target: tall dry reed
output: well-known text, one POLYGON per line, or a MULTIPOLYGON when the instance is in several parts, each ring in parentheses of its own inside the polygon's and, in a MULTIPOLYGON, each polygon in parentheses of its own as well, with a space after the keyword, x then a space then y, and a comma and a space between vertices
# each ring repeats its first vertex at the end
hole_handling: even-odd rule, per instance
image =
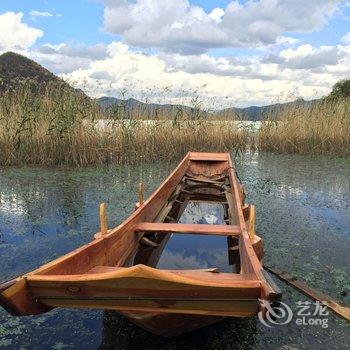
POLYGON ((325 154, 339 156, 350 156, 350 99, 342 97, 336 98, 332 98, 328 97, 315 102, 306 107, 301 106, 288 108, 277 115, 273 117, 267 117, 263 123, 258 136, 258 148, 261 150, 283 153, 316 154, 325 154))
POLYGON ((100 120, 105 117, 97 105, 83 94, 79 94, 63 85, 55 83, 44 88, 37 89, 28 84, 19 89, 5 93, 0 98, 0 165, 16 165, 27 164, 58 165, 62 164, 79 166, 114 163, 120 164, 125 163, 148 162, 159 160, 172 160, 180 158, 189 151, 228 151, 243 149, 248 141, 248 133, 240 129, 218 123, 205 121, 200 112, 190 118, 184 113, 175 112, 172 120, 164 121, 147 121, 126 119, 126 115, 119 111, 107 120, 100 120))

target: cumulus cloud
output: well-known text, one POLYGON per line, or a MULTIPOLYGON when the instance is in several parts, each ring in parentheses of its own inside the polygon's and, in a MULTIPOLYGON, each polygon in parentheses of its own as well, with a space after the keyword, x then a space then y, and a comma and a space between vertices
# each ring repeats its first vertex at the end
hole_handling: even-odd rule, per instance
POLYGON ((209 13, 208 17, 213 20, 217 23, 220 23, 222 20, 223 15, 224 17, 225 11, 221 8, 215 8, 209 13))
POLYGON ((207 14, 201 7, 193 5, 187 0, 138 0, 131 2, 124 0, 104 0, 104 29, 113 34, 121 35, 128 44, 140 47, 158 47, 168 51, 175 51, 185 53, 202 53, 212 48, 234 46, 244 46, 255 47, 280 43, 284 33, 289 32, 310 32, 320 28, 327 24, 329 18, 337 11, 339 1, 333 0, 320 1, 316 0, 303 1, 299 0, 271 0, 249 1, 242 4, 237 1, 232 1, 225 9, 217 8, 207 14))
POLYGON ((43 31, 39 29, 33 28, 22 22, 23 17, 23 13, 6 12, 0 15, 0 51, 25 51, 35 43, 37 39, 43 36, 43 31))
POLYGON ((250 66, 254 58, 250 59, 237 59, 233 57, 212 57, 207 54, 195 55, 184 55, 178 54, 160 53, 159 56, 165 62, 168 71, 184 71, 191 74, 204 73, 208 73, 220 76, 237 76, 235 77, 243 76, 247 77, 252 71, 250 66))
POLYGON ((47 68, 57 74, 64 73, 70 73, 76 70, 89 68, 92 61, 101 60, 107 57, 107 46, 104 44, 99 44, 88 46, 80 44, 76 45, 71 45, 66 43, 62 43, 58 45, 53 45, 47 44, 39 46, 36 50, 31 52, 31 56, 34 60, 38 60, 47 68))
POLYGON ((69 74, 65 74, 61 76, 79 83, 91 95, 96 96, 109 95, 116 96, 121 91, 127 90, 130 97, 157 102, 165 102, 189 104, 193 92, 199 90, 206 107, 211 108, 236 105, 241 106, 256 104, 262 105, 276 101, 276 96, 291 96, 291 92, 306 98, 316 98, 328 93, 334 83, 345 75, 349 74, 350 60, 350 47, 336 47, 332 50, 342 50, 337 63, 324 58, 332 52, 329 47, 316 48, 300 46, 291 51, 283 50, 274 58, 275 62, 257 57, 210 57, 207 53, 198 56, 164 53, 150 55, 134 50, 120 42, 113 42, 106 48, 107 54, 105 59, 91 60, 87 68, 75 70, 69 74), (291 68, 300 66, 302 62, 310 67, 303 69, 291 68), (171 91, 166 94, 166 100, 158 100, 164 97, 164 91, 171 91))
POLYGON ((319 48, 314 48, 309 44, 305 44, 307 45, 302 45, 295 49, 288 49, 284 50, 280 53, 280 57, 285 59, 284 63, 279 63, 284 67, 294 69, 312 69, 320 67, 324 67, 330 65, 337 65, 341 59, 345 56, 345 52, 339 47, 335 46, 322 46, 319 48))
POLYGON ((107 1, 107 6, 104 12, 104 21, 105 29, 110 32, 116 34, 121 34, 128 43, 136 46, 145 47, 165 47, 169 50, 194 53, 202 52, 204 47, 219 47, 224 45, 227 41, 226 34, 216 26, 222 15, 215 10, 211 17, 205 13, 203 9, 197 6, 190 5, 187 0, 181 0, 177 1, 169 0, 160 1, 148 0, 141 0, 130 4, 125 1, 107 1))
POLYGON ((102 59, 106 57, 107 51, 107 46, 104 44, 99 44, 88 46, 80 44, 76 45, 70 45, 66 43, 62 43, 58 45, 53 45, 47 44, 40 46, 37 50, 38 52, 49 55, 53 54, 71 57, 85 58, 92 59, 102 59))

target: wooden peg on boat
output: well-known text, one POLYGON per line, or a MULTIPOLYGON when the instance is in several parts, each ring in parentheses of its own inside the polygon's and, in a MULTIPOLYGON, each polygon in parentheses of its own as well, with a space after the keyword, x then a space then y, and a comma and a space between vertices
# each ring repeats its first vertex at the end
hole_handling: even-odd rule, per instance
POLYGON ((106 235, 108 231, 107 219, 106 214, 106 205, 105 203, 101 203, 100 206, 99 211, 100 227, 100 231, 102 236, 106 235))
POLYGON ((137 210, 144 202, 144 186, 142 182, 139 183, 138 194, 138 201, 135 205, 135 210, 137 210))
POLYGON ((254 205, 250 205, 249 226, 248 224, 249 230, 249 235, 252 242, 254 241, 255 231, 255 207, 254 205))
POLYGON ((144 187, 143 182, 140 182, 139 185, 138 199, 141 206, 144 202, 144 187))

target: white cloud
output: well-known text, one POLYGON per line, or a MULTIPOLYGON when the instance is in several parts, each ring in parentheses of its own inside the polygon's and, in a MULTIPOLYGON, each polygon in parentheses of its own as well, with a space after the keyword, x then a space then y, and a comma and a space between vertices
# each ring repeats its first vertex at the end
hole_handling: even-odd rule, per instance
POLYGON ((35 43, 37 39, 43 36, 43 31, 39 29, 33 28, 22 22, 23 17, 23 13, 6 12, 0 15, 0 51, 25 51, 35 43))
POLYGON ((50 55, 51 54, 56 54, 64 56, 80 58, 97 59, 102 59, 106 57, 107 51, 107 46, 104 44, 99 44, 88 46, 80 44, 76 45, 70 45, 66 43, 62 43, 58 45, 53 45, 47 44, 43 45, 36 50, 41 53, 50 55))
POLYGON ((256 47, 278 43, 285 32, 310 32, 320 28, 327 24, 329 18, 337 11, 339 0, 310 0, 306 2, 299 0, 286 0, 282 1, 272 0, 249 1, 243 4, 233 0, 225 9, 216 8, 209 15, 201 7, 192 5, 188 0, 139 0, 131 2, 124 0, 104 0, 105 5, 104 16, 104 24, 105 30, 113 34, 121 35, 128 44, 140 47, 158 47, 166 50, 187 53, 200 53, 212 48, 232 46, 241 46, 256 47))
POLYGON ((112 95, 117 96, 120 91, 127 90, 130 97, 150 100, 155 102, 188 103, 193 92, 199 89, 206 107, 245 106, 255 104, 267 104, 276 101, 276 96, 293 96, 302 96, 309 99, 319 97, 328 93, 335 82, 350 73, 350 47, 326 47, 314 48, 310 46, 301 45, 293 50, 283 50, 278 57, 278 63, 256 57, 212 57, 206 54, 195 56, 167 53, 148 55, 134 50, 120 42, 114 42, 106 48, 107 54, 105 58, 90 60, 88 65, 83 68, 61 76, 76 82, 92 96, 112 95), (337 51, 342 53, 341 57, 337 57, 338 63, 327 61, 326 56, 337 55, 337 51), (303 69, 297 69, 291 66, 300 66, 303 62, 310 67, 303 69), (164 91, 169 91, 166 95, 164 99, 164 91))
POLYGON ((48 12, 42 12, 34 10, 33 10, 29 12, 30 15, 34 17, 53 17, 54 15, 48 12))
POLYGON ((220 23, 222 20, 223 15, 224 17, 225 11, 221 8, 215 8, 209 13, 208 17, 212 19, 217 23, 220 23))
POLYGON ((319 48, 314 48, 309 44, 299 46, 295 49, 291 49, 291 48, 284 50, 280 53, 280 57, 286 60, 280 65, 287 68, 298 69, 313 69, 323 67, 330 65, 337 65, 339 62, 346 54, 341 47, 333 46, 322 46, 319 48))
POLYGON ((70 45, 66 43, 62 43, 58 45, 54 45, 46 44, 39 47, 31 53, 31 57, 35 60, 39 60, 48 69, 56 73, 70 73, 76 70, 88 68, 93 61, 103 59, 107 57, 107 46, 104 44, 99 44, 88 46, 80 44, 78 45, 70 45))

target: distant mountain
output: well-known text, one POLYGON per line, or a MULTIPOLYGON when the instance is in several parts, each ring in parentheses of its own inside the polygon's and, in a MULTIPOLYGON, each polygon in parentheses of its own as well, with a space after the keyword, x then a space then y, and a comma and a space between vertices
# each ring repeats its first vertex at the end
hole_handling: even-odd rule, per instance
MULTIPOLYGON (((109 97, 104 97, 97 99, 97 102, 104 110, 116 113, 116 111, 122 109, 127 116, 137 117, 138 115, 146 119, 152 119, 156 117, 162 118, 160 117, 173 116, 177 111, 181 110, 188 115, 192 115, 196 113, 195 109, 187 106, 179 105, 163 104, 145 103, 132 98, 126 100, 109 97)), ((292 102, 274 104, 260 107, 258 106, 254 106, 243 108, 232 107, 209 113, 207 112, 202 112, 208 117, 213 119, 217 118, 222 119, 235 119, 251 121, 260 121, 267 117, 276 116, 286 110, 311 106, 317 100, 307 101, 299 99, 292 102)))
POLYGON ((240 120, 258 121, 262 120, 268 116, 270 117, 277 116, 287 110, 308 107, 315 103, 318 100, 313 100, 307 101, 302 99, 298 99, 295 101, 283 103, 279 103, 265 106, 252 106, 244 108, 240 108, 234 107, 224 109, 218 112, 218 116, 219 115, 224 118, 231 118, 235 117, 240 120))
POLYGON ((22 55, 12 52, 8 52, 0 55, 0 93, 7 91, 19 91, 21 86, 31 91, 31 98, 35 98, 42 99, 46 94, 46 98, 50 95, 52 99, 69 99, 67 98, 74 99, 75 104, 87 107, 92 105, 95 102, 81 90, 73 87, 62 79, 58 77, 34 61, 22 55))
POLYGON ((125 100, 112 97, 102 97, 97 99, 97 103, 108 113, 125 113, 127 117, 131 117, 135 118, 140 117, 143 119, 160 119, 173 116, 177 113, 186 113, 187 115, 191 115, 195 113, 194 109, 190 107, 181 105, 165 104, 147 103, 131 98, 125 100))

